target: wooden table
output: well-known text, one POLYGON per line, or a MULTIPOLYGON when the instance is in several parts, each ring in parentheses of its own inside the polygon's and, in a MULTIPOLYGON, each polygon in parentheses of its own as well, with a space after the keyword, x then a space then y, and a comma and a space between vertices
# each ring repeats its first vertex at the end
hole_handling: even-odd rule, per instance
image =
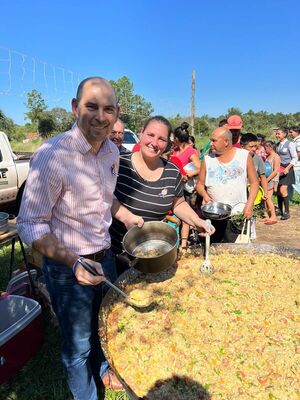
POLYGON ((31 288, 34 299, 36 296, 35 289, 32 277, 30 273, 30 270, 27 259, 23 243, 19 236, 17 227, 16 223, 16 219, 8 221, 8 231, 0 235, 0 247, 6 245, 10 243, 11 245, 10 263, 9 270, 9 280, 11 279, 12 275, 13 266, 15 253, 15 243, 17 239, 19 243, 21 248, 22 254, 30 283, 31 288))
POLYGON ((8 231, 2 234, 0 234, 0 247, 6 244, 12 240, 13 239, 17 239, 18 237, 18 232, 16 224, 16 219, 15 219, 8 222, 8 231))

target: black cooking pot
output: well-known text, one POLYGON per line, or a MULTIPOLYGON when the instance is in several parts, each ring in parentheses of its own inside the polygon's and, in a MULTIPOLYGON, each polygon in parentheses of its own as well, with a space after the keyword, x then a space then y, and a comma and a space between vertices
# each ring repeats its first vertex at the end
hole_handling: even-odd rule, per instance
POLYGON ((121 261, 125 262, 130 266, 144 273, 155 273, 163 271, 169 268, 176 262, 177 256, 177 244, 178 236, 176 230, 171 226, 164 222, 157 221, 145 222, 142 228, 136 226, 130 229, 124 236, 122 244, 125 251, 117 256, 121 261))

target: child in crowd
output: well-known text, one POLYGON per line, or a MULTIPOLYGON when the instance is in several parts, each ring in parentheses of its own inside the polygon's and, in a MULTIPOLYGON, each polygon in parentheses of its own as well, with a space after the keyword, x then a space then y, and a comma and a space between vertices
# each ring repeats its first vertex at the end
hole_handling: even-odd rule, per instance
POLYGON ((261 157, 264 162, 266 161, 267 155, 264 147, 265 139, 265 135, 261 134, 257 134, 257 147, 256 154, 261 157))
POLYGON ((254 165, 259 179, 260 180, 260 184, 264 192, 263 200, 267 203, 266 204, 270 217, 265 220, 265 224, 272 224, 277 222, 275 210, 275 207, 272 201, 272 197, 269 196, 268 189, 268 185, 266 175, 266 168, 263 161, 261 157, 256 154, 257 144, 257 136, 251 133, 247 133, 242 135, 240 143, 241 143, 242 148, 248 150, 253 158, 254 165))

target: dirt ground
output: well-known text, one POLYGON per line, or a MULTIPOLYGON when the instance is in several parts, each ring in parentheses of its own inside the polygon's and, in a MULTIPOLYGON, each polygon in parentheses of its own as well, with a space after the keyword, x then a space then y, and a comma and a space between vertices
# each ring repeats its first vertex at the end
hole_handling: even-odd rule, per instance
POLYGON ((277 224, 271 225, 265 225, 262 219, 257 219, 256 227, 257 239, 252 242, 259 244, 282 245, 295 248, 300 248, 300 206, 298 205, 290 207, 290 212, 291 218, 285 221, 281 221, 279 216, 277 224))

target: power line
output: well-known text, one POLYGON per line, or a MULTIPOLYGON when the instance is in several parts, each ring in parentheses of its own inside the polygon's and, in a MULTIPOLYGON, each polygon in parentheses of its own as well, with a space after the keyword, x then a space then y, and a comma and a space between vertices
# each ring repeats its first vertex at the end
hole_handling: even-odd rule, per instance
POLYGON ((55 103, 59 102, 64 95, 69 95, 69 98, 74 95, 74 89, 82 79, 78 73, 64 67, 51 64, 25 53, 12 49, 6 47, 0 46, 0 95, 24 97, 30 91, 34 89, 39 91, 44 98, 55 103))

